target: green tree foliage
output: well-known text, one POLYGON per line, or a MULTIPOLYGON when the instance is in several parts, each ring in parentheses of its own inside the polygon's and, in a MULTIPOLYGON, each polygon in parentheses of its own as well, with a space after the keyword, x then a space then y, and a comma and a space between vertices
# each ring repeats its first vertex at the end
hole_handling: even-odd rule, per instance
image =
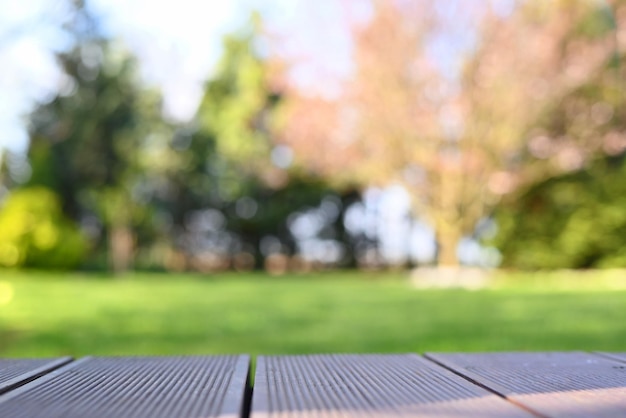
MULTIPOLYGON (((226 206, 224 211, 227 215, 227 227, 236 233, 243 243, 250 248, 253 248, 257 266, 263 266, 263 255, 261 243, 264 237, 270 236, 276 238, 282 244, 279 252, 289 255, 296 254, 298 250, 296 241, 289 229, 289 217, 297 211, 318 206, 325 196, 336 196, 335 192, 329 188, 328 184, 322 180, 300 175, 292 175, 287 184, 277 189, 272 188, 259 182, 249 182, 245 196, 226 206), (252 211, 246 213, 251 207, 252 211)), ((344 238, 336 236, 336 231, 341 232, 340 216, 332 226, 332 238, 344 238)))
MULTIPOLYGON (((170 197, 162 202, 171 213, 175 224, 182 225, 188 211, 211 207, 221 208, 248 193, 261 169, 269 165, 269 152, 272 138, 268 123, 278 96, 269 86, 269 65, 256 49, 260 33, 260 22, 255 18, 251 27, 243 32, 224 37, 224 51, 215 73, 205 85, 204 95, 194 121, 187 126, 180 127, 175 134, 171 143, 174 164, 169 168, 166 181, 171 189, 170 197)), ((278 173, 279 181, 286 177, 278 173)))
POLYGON ((559 268, 626 267, 626 184, 623 180, 626 176, 626 166, 623 155, 600 161, 588 169, 551 179, 534 186, 513 204, 501 206, 496 213, 499 230, 495 243, 503 253, 503 266, 526 269, 559 268))
POLYGON ((231 243, 218 251, 254 253, 257 265, 262 264, 258 249, 261 238, 266 235, 280 236, 285 242, 289 241, 285 218, 301 204, 318 202, 328 189, 318 181, 300 177, 292 179, 287 163, 282 168, 272 164, 270 157, 275 141, 274 128, 279 112, 281 93, 273 83, 275 64, 258 50, 263 38, 260 19, 255 14, 246 29, 226 36, 223 42, 223 54, 214 73, 205 84, 204 95, 193 123, 178 130, 171 144, 180 160, 178 167, 169 178, 173 199, 163 203, 171 210, 173 222, 179 232, 178 241, 184 243, 180 249, 192 258, 195 253, 214 250, 213 244, 207 244, 204 249, 201 242, 213 242, 212 235, 221 236, 231 243), (194 213, 200 213, 206 209, 219 210, 224 217, 219 230, 200 232, 190 220, 194 213), (241 210, 248 203, 248 210, 241 210))
POLYGON ((82 262, 86 253, 87 241, 73 222, 63 215, 60 201, 54 192, 42 187, 33 187, 16 190, 4 201, 0 214, 0 266, 11 267, 57 268, 61 269, 74 268, 82 262))
POLYGON ((260 17, 253 15, 250 26, 245 31, 226 36, 223 43, 224 53, 217 67, 215 74, 205 86, 205 93, 197 115, 199 131, 213 138, 218 152, 229 161, 237 164, 239 169, 251 173, 266 166, 271 148, 274 112, 280 96, 271 83, 272 63, 259 52, 259 45, 262 38, 260 17))

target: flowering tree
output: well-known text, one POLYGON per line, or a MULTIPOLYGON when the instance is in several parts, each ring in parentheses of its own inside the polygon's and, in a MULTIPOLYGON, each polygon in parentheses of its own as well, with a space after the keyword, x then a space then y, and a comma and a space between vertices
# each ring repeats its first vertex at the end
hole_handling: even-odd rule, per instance
MULTIPOLYGON (((553 2, 531 1, 521 2, 508 11, 479 8, 474 3, 383 0, 371 1, 372 18, 353 27, 355 72, 339 98, 322 98, 300 91, 291 95, 283 141, 293 148, 301 164, 316 172, 365 186, 379 183, 400 182, 411 192, 417 213, 427 218, 435 229, 439 246, 438 263, 442 265, 458 265, 456 250, 458 242, 463 236, 472 233, 478 221, 489 213, 502 197, 511 194, 521 186, 566 170, 578 169, 603 148, 591 128, 584 134, 550 137, 545 129, 546 122, 571 94, 599 71, 603 71, 615 50, 614 22, 606 18, 608 11, 589 1, 553 2), (459 36, 473 36, 476 40, 459 47, 459 36), (440 53, 441 45, 449 47, 447 53, 440 53)), ((597 104, 595 112, 598 121, 610 113, 609 105, 597 104)), ((573 111, 585 114, 585 108, 573 111)))

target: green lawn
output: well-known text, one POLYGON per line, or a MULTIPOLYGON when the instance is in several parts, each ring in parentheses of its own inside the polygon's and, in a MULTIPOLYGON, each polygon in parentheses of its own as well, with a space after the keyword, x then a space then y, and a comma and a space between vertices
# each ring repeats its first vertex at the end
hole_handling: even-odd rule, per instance
POLYGON ((323 275, 274 278, 261 274, 215 276, 148 274, 133 275, 120 279, 84 274, 19 273, 0 271, 0 356, 32 356, 73 355, 243 353, 388 352, 534 350, 626 350, 626 289, 623 278, 589 274, 572 279, 572 275, 509 275, 487 290, 415 290, 402 273, 384 274, 336 273, 323 275))

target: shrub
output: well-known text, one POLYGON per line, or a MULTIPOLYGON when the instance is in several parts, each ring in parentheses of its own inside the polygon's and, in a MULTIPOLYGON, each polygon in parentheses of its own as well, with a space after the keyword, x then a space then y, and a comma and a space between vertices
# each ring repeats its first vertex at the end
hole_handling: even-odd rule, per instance
POLYGON ((75 224, 63 215, 58 197, 51 191, 42 187, 30 187, 12 191, 4 201, 0 210, 0 266, 9 267, 24 267, 66 269, 74 268, 82 262, 86 254, 87 242, 75 224))
POLYGON ((526 269, 549 268, 626 268, 626 164, 622 157, 600 161, 586 170, 555 178, 534 186, 518 199, 497 209, 495 217, 499 226, 499 232, 495 243, 503 253, 503 266, 526 269))

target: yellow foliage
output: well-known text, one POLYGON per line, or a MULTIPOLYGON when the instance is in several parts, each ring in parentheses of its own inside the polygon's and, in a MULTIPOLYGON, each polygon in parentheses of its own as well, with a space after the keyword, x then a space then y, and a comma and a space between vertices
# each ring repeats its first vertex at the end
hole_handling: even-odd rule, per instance
POLYGON ((0 265, 7 267, 14 267, 20 263, 21 255, 19 250, 16 245, 11 244, 7 242, 0 242, 0 265))
POLYGON ((12 298, 13 300, 14 292, 13 287, 11 283, 4 281, 0 281, 0 306, 5 305, 6 305, 11 302, 12 298))
POLYGON ((0 209, 0 266, 9 267, 29 266, 34 267, 49 267, 64 268, 73 266, 80 262, 85 252, 86 243, 77 227, 64 218, 58 198, 52 191, 41 187, 32 187, 13 191, 6 199, 0 209))
POLYGON ((42 250, 48 250, 52 248, 56 245, 58 241, 59 233, 56 227, 50 222, 44 222, 37 226, 33 231, 33 242, 35 246, 42 250))

